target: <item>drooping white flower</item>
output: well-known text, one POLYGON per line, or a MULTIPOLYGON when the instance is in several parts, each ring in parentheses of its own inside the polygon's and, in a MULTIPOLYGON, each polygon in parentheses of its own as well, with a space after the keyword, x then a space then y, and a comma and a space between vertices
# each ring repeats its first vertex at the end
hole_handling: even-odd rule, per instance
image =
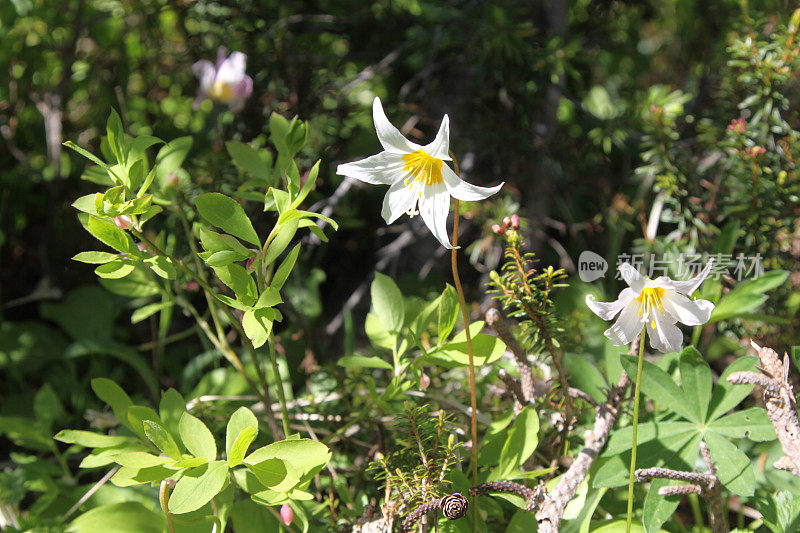
POLYGON ((216 65, 207 60, 197 61, 191 68, 200 81, 198 96, 195 102, 195 108, 202 100, 207 98, 217 102, 228 104, 232 111, 237 112, 243 108, 245 100, 250 96, 253 90, 253 80, 245 74, 246 56, 243 52, 233 52, 226 58, 224 47, 219 47, 216 65))
POLYGON ((338 165, 337 174, 354 178, 370 184, 390 185, 383 202, 382 215, 387 224, 391 224, 405 212, 412 216, 419 213, 430 230, 443 246, 452 250, 446 226, 450 205, 450 197, 465 201, 482 200, 497 192, 503 184, 489 188, 474 186, 460 179, 445 162, 451 160, 449 153, 449 118, 445 114, 435 140, 428 145, 420 146, 406 139, 388 120, 383 110, 380 99, 376 97, 373 103, 373 117, 378 137, 384 149, 378 154, 355 162, 338 165))
POLYGON ((627 262, 619 266, 620 273, 629 287, 622 290, 617 300, 612 302, 597 302, 592 294, 586 296, 586 305, 603 320, 610 320, 619 315, 615 323, 604 334, 616 346, 630 344, 645 326, 652 348, 663 353, 679 351, 682 345, 683 337, 681 330, 676 326, 677 321, 693 327, 707 322, 715 306, 711 301, 700 299, 694 300, 689 297, 707 277, 713 262, 709 261, 701 273, 688 281, 675 281, 665 276, 652 280, 641 274, 627 262))

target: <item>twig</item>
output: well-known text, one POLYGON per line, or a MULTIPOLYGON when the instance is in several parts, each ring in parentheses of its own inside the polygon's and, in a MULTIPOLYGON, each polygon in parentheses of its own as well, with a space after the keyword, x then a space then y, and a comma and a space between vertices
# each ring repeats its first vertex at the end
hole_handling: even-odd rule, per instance
POLYGON ((642 482, 657 478, 685 481, 687 485, 668 486, 662 487, 657 494, 661 496, 667 496, 695 494, 704 496, 709 504, 710 521, 713 533, 725 533, 729 530, 727 516, 721 490, 721 485, 717 476, 715 467, 706 443, 701 441, 700 446, 701 453, 708 467, 708 473, 700 473, 675 470, 657 467, 637 470, 635 474, 637 482, 642 482))
POLYGON ((568 503, 573 497, 579 485, 585 478, 592 464, 604 446, 611 430, 618 419, 627 389, 630 383, 627 374, 623 373, 618 383, 609 390, 607 401, 598 407, 595 422, 592 432, 586 437, 584 447, 578 454, 567 472, 563 475, 551 494, 544 496, 544 501, 537 512, 538 532, 543 533, 555 533, 559 531, 560 523, 565 509, 568 503))
POLYGON ((63 515, 63 520, 64 522, 85 502, 103 485, 119 470, 120 466, 116 466, 99 480, 63 515))
POLYGON ((523 398, 523 404, 529 403, 535 398, 534 382, 531 367, 527 359, 524 351, 514 335, 509 330, 500 312, 496 309, 491 309, 486 312, 485 318, 487 325, 493 328, 497 335, 506 345, 513 355, 519 372, 523 398))
POLYGON ((800 478, 800 423, 797 412, 797 400, 791 384, 788 379, 789 363, 787 354, 782 362, 776 352, 772 348, 758 346, 755 342, 751 342, 751 346, 757 351, 761 364, 761 369, 764 374, 753 372, 734 372, 727 378, 730 383, 757 385, 763 388, 763 398, 767 413, 776 431, 779 440, 786 455, 777 460, 774 464, 775 468, 789 471, 800 478))

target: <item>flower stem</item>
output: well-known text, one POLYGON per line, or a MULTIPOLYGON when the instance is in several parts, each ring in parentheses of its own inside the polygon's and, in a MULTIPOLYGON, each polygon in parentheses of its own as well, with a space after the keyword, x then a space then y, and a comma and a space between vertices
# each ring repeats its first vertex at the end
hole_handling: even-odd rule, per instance
MULTIPOLYGON (((454 283, 459 299, 465 331, 468 353, 468 370, 470 393, 471 417, 471 469, 473 485, 477 485, 478 481, 477 474, 477 455, 478 451, 477 430, 477 405, 472 341, 469 329, 470 321, 462 286, 460 280, 457 263, 457 250, 459 215, 459 200, 454 201, 454 222, 452 243, 454 247, 451 251, 451 264, 454 283)), ((473 503, 473 531, 477 526, 477 506, 473 503)))
POLYGON ((637 366, 637 372, 634 393, 632 450, 630 466, 628 489, 628 499, 626 525, 626 533, 630 533, 632 522, 635 474, 637 453, 639 405, 641 378, 643 367, 644 350, 646 335, 646 327, 644 327, 639 338, 639 352, 637 366))
POLYGON ((287 437, 290 435, 289 419, 282 380, 280 375, 275 347, 274 335, 270 333, 268 342, 273 372, 276 383, 277 393, 280 405, 284 432, 284 436, 287 437))

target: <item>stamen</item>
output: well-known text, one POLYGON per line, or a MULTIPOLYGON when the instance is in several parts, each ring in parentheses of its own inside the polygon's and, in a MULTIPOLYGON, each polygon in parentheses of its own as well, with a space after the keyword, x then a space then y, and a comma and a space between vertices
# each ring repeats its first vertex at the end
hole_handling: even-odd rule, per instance
MULTIPOLYGON (((640 317, 644 316, 647 317, 651 315, 651 311, 657 310, 662 316, 664 313, 662 299, 666 290, 657 286, 653 288, 644 288, 641 293, 636 299, 641 305, 638 313, 640 317)), ((651 325, 655 330, 655 320, 653 320, 651 325)))
POLYGON ((409 181, 412 180, 428 186, 436 184, 442 183, 441 170, 443 165, 443 161, 437 158, 432 157, 420 149, 413 153, 404 155, 402 158, 405 164, 403 170, 409 173, 411 177, 404 180, 404 185, 411 187, 414 184, 409 181))

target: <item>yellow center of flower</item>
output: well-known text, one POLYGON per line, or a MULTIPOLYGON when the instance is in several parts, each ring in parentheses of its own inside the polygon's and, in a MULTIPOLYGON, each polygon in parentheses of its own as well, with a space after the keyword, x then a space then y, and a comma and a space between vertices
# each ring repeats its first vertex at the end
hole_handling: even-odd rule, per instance
POLYGON ((233 97, 233 87, 228 83, 220 81, 215 81, 210 88, 208 92, 208 95, 210 99, 224 103, 226 103, 233 97))
MULTIPOLYGON (((644 288, 636 299, 641 305, 638 313, 640 317, 644 314, 645 316, 649 316, 651 311, 657 308, 660 314, 664 315, 662 300, 665 290, 659 287, 652 288, 644 288)), ((656 324, 655 320, 651 320, 651 328, 656 330, 656 324)))
POLYGON ((411 175, 404 181, 404 185, 411 186, 410 180, 417 181, 427 186, 442 183, 441 169, 443 165, 443 161, 437 158, 432 157, 420 149, 419 151, 404 155, 402 158, 405 164, 403 170, 411 175))

